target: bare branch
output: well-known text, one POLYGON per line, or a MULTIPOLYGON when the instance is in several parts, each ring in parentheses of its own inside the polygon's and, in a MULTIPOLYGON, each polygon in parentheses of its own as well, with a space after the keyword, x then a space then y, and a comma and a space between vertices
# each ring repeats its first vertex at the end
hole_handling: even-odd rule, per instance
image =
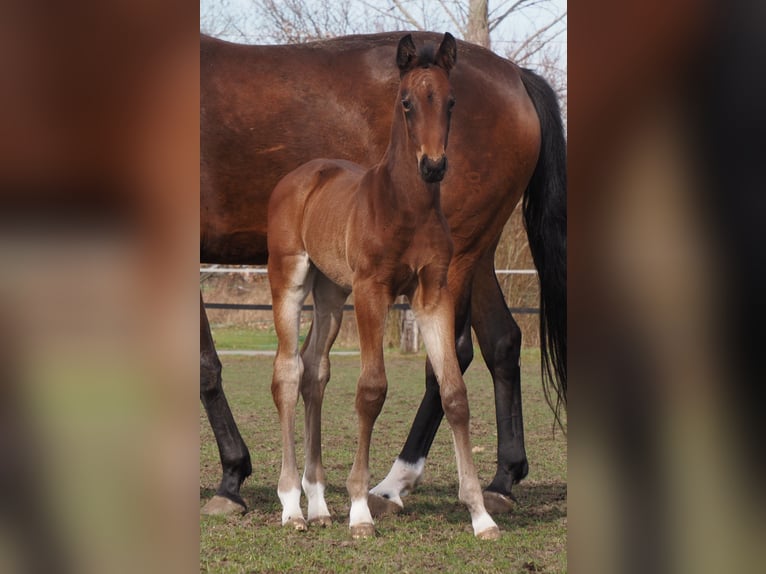
MULTIPOLYGON (((541 41, 539 46, 533 50, 525 53, 526 48, 535 42, 549 30, 564 19, 567 15, 566 11, 546 25, 541 28, 524 40, 522 44, 512 52, 511 58, 515 61, 522 61, 527 59, 532 55, 540 50, 545 43, 541 41), (524 57, 520 56, 524 53, 524 57)), ((559 30, 551 37, 546 40, 549 41, 561 34, 562 30, 559 30)))
POLYGON ((404 17, 392 12, 396 7, 392 6, 385 10, 379 7, 379 1, 377 4, 370 2, 366 0, 361 0, 361 4, 379 14, 387 18, 390 18, 398 22, 406 24, 411 26, 412 23, 404 17))
POLYGON ((519 9, 524 7, 536 5, 540 3, 540 0, 518 0, 510 6, 502 15, 495 17, 489 19, 489 27, 490 31, 494 30, 501 22, 513 12, 519 9))
POLYGON ((392 0, 394 4, 405 18, 408 23, 420 31, 424 30, 423 26, 412 16, 402 4, 400 0, 392 0))
POLYGON ((447 14, 455 26, 457 31, 458 29, 462 35, 464 35, 465 23, 461 23, 452 12, 447 5, 444 0, 438 0, 440 4, 447 14))

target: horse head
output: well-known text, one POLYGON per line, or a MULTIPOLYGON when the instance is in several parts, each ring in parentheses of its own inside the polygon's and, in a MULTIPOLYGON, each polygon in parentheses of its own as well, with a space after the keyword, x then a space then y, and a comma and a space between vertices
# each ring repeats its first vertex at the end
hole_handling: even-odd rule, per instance
POLYGON ((457 46, 454 37, 446 32, 436 52, 427 47, 417 52, 410 33, 402 38, 398 44, 396 60, 401 74, 399 93, 400 109, 411 144, 414 149, 420 174, 423 180, 428 183, 436 183, 441 181, 446 173, 447 163, 446 150, 452 110, 455 100, 449 80, 449 74, 457 59, 457 46))

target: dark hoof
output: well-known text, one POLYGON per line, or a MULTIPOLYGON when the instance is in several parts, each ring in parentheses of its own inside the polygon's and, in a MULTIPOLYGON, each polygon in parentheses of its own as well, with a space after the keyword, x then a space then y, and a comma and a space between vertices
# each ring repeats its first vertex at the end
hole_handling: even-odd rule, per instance
POLYGON ((201 512, 202 515, 221 515, 244 514, 247 510, 245 506, 220 495, 215 495, 202 507, 201 512))
POLYGON ((396 503, 389 499, 373 494, 368 494, 368 499, 367 501, 370 512, 373 518, 379 518, 385 516, 400 513, 404 507, 396 503))
POLYGON ((375 529, 373 524, 369 523, 364 523, 356 525, 350 527, 351 535, 353 539, 360 539, 371 538, 375 536, 375 529))
POLYGON ((477 539, 488 540, 496 540, 501 537, 501 533, 498 527, 494 525, 494 527, 489 528, 476 534, 477 539))
POLYGON ((509 497, 493 491, 484 491, 483 496, 485 508, 489 514, 500 514, 511 513, 515 502, 509 497))
POLYGON ((332 520, 330 516, 318 516, 320 517, 311 518, 308 523, 311 528, 316 526, 324 528, 332 526, 332 520))
POLYGON ((297 518, 292 518, 287 520, 283 525, 284 528, 291 528, 297 531, 304 532, 308 530, 308 526, 304 518, 299 517, 297 518))

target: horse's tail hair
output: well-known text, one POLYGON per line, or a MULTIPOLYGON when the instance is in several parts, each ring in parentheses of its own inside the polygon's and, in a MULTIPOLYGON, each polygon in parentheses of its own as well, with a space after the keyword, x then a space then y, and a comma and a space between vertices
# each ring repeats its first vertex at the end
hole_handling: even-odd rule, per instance
POLYGON ((538 114, 541 130, 541 144, 539 158, 529 185, 524 194, 522 208, 529 243, 534 262, 538 272, 540 288, 540 339, 543 386, 547 402, 553 410, 556 420, 562 428, 561 407, 567 406, 567 325, 566 270, 567 212, 567 158, 566 143, 557 96, 551 87, 543 78, 526 68, 522 73, 522 80, 538 114))

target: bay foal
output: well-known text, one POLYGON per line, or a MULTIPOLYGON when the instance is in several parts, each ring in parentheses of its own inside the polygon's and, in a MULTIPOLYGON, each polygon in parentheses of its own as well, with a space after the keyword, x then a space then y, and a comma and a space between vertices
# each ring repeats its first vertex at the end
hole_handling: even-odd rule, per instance
POLYGON ((471 453, 467 393, 455 352, 454 306, 447 288, 447 272, 453 248, 447 223, 440 207, 440 183, 447 169, 446 148, 454 99, 448 77, 457 57, 456 41, 447 33, 438 48, 417 51, 410 35, 401 38, 395 57, 401 76, 389 145, 381 161, 369 170, 343 160, 319 159, 306 163, 279 181, 269 202, 268 224, 269 272, 278 345, 271 391, 280 416, 283 448, 278 494, 283 507, 282 523, 303 530, 307 525, 300 507, 300 485, 308 498, 308 523, 329 524, 331 519, 324 499, 325 475, 321 460, 321 409, 324 391, 330 375, 329 351, 337 335, 346 298, 353 290, 362 364, 356 397, 359 431, 357 451, 347 485, 351 500, 350 527, 353 538, 374 536, 373 520, 368 504, 370 442, 374 423, 382 408, 387 389, 383 352, 384 318, 397 295, 406 294, 413 309, 440 388, 441 401, 453 434, 459 478, 459 499, 467 505, 476 537, 499 538, 499 530, 485 508, 471 453), (303 479, 299 481, 294 442, 295 412, 299 392, 303 395, 306 421, 306 458, 303 479), (313 325, 301 353, 298 348, 300 309, 309 292, 313 294, 315 310, 313 325))

